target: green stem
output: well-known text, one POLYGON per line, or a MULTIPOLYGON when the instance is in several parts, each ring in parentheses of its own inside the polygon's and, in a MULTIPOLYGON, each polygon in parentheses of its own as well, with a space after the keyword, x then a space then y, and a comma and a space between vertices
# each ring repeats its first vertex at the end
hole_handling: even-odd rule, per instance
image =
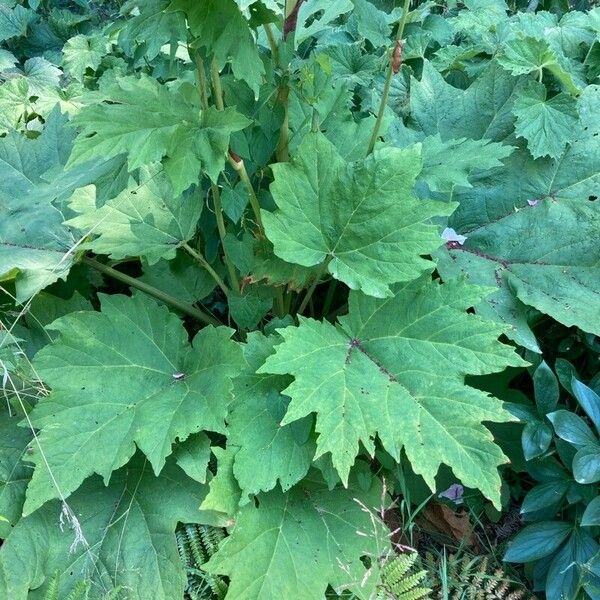
POLYGON ((270 23, 265 23, 264 26, 265 31, 270 47, 272 55, 272 59, 276 66, 280 66, 280 62, 279 49, 278 44, 276 40, 270 23))
POLYGON ((297 312, 298 314, 302 314, 309 302, 313 294, 320 282, 321 278, 326 271, 327 267, 330 262, 332 258, 328 257, 322 263, 313 283, 307 292, 303 299, 297 312))
POLYGON ((292 313, 291 312, 291 310, 293 298, 293 294, 291 290, 290 289, 286 289, 286 291, 284 295, 284 315, 292 313))
POLYGON ((293 11, 298 1, 299 0, 285 0, 285 6, 284 15, 286 19, 293 11))
MULTIPOLYGON (((375 146, 379 133, 387 105, 393 72, 393 66, 392 57, 390 57, 386 78, 375 125, 372 134, 367 151, 367 155, 371 154, 375 146)), ((403 11, 398 27, 396 37, 396 42, 401 42, 403 35, 409 10, 410 0, 404 0, 403 11)))
POLYGON ((277 100, 283 107, 284 113, 284 118, 280 129, 278 142, 276 150, 276 157, 279 162, 289 162, 289 87, 287 80, 281 84, 277 100))
POLYGON ((189 304, 183 302, 169 295, 154 287, 103 264, 91 258, 84 256, 81 260, 87 265, 112 278, 120 281, 147 294, 200 321, 206 324, 210 324, 216 326, 222 325, 218 320, 201 310, 189 304))
POLYGON ((214 94, 215 98, 214 99, 216 107, 220 111, 224 110, 223 92, 220 78, 220 74, 218 66, 214 57, 211 63, 211 77, 214 94))
POLYGON ((207 261, 202 254, 198 252, 186 243, 184 243, 183 247, 194 259, 198 261, 201 265, 211 276, 217 284, 226 295, 230 292, 226 285, 218 274, 207 261))
MULTIPOLYGON (((211 188, 218 230, 223 250, 224 258, 229 275, 230 284, 234 292, 239 292, 239 284, 235 269, 228 255, 225 245, 226 230, 224 220, 219 188, 215 183, 211 183, 211 188)), ((211 77, 214 95, 214 99, 216 107, 220 111, 224 110, 223 94, 218 66, 214 57, 211 63, 211 77)))
POLYGON ((280 286, 275 289, 276 295, 275 299, 276 303, 276 310, 277 316, 282 317, 286 314, 284 300, 284 292, 283 287, 280 286))
POLYGON ((225 244, 226 230, 223 216, 223 212, 219 188, 215 183, 211 184, 211 188, 218 230, 221 243, 223 249, 224 259, 228 270, 231 286, 235 292, 239 292, 239 285, 235 269, 228 255, 225 244))
POLYGON ((228 158, 229 162, 233 168, 238 174, 248 193, 251 206, 262 237, 264 237, 264 229, 262 221, 260 204, 246 169, 244 161, 239 157, 237 161, 231 154, 228 154, 228 158))
POLYGON ((209 106, 208 95, 208 84, 205 71, 204 64, 200 58, 196 53, 195 58, 196 69, 200 96, 201 105, 203 110, 207 110, 209 106))

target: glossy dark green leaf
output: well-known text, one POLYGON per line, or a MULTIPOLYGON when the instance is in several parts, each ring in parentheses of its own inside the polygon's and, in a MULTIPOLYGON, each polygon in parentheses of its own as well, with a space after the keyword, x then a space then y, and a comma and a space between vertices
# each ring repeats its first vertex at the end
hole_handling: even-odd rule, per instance
POLYGON ((570 523, 558 521, 546 521, 526 526, 510 543, 508 549, 504 557, 504 561, 522 563, 537 560, 550 554, 556 550, 564 541, 573 529, 570 523))
POLYGON ((585 572, 585 564, 600 550, 600 546, 596 540, 583 530, 576 529, 567 542, 556 554, 550 564, 545 584, 545 591, 547 600, 564 600, 578 597, 577 593, 585 572))
POLYGON ((535 420, 527 423, 522 433, 522 447, 526 460, 530 460, 543 454, 547 451, 552 440, 552 430, 544 421, 535 420))
POLYGON ((573 393, 581 406, 594 424, 598 432, 600 433, 600 396, 593 390, 574 377, 571 381, 571 385, 573 393))
POLYGON ((583 484, 592 484, 600 481, 600 444, 596 443, 585 446, 578 450, 573 460, 573 472, 576 481, 583 484))
POLYGON ((570 485, 570 481, 556 481, 535 486, 526 494, 521 507, 521 513, 526 514, 549 508, 558 506, 567 493, 570 485))
POLYGON ((570 443, 579 448, 595 442, 596 438, 592 431, 583 419, 571 411, 563 410, 559 410, 547 415, 548 418, 553 425, 556 433, 560 438, 570 443))
POLYGON ((534 390, 536 403, 542 416, 555 409, 559 399, 559 393, 558 380, 546 362, 542 361, 536 369, 533 375, 534 390))
POLYGON ((581 521, 581 526, 596 526, 600 525, 600 496, 596 496, 587 506, 583 514, 581 521))

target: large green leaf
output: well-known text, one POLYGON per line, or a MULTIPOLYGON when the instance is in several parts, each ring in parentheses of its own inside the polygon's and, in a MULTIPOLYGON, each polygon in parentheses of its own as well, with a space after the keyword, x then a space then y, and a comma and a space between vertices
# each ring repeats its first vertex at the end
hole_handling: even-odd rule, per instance
POLYGON ((247 504, 238 513, 233 531, 205 567, 209 572, 227 574, 231 579, 227 596, 229 600, 270 600, 276 597, 307 600, 322 600, 328 585, 353 591, 359 598, 369 598, 376 578, 378 557, 386 550, 387 543, 378 522, 365 508, 377 511, 381 506, 381 490, 374 484, 367 493, 354 484, 348 489, 337 488, 331 492, 322 482, 315 481, 294 488, 285 494, 278 490, 259 495, 256 503, 247 504), (368 555, 375 568, 368 574, 361 558, 368 555))
POLYGON ((421 80, 411 79, 410 108, 410 125, 427 136, 439 134, 443 141, 462 138, 483 139, 502 141, 510 137, 513 132, 514 117, 512 113, 512 107, 522 85, 519 79, 511 76, 498 65, 494 63, 489 64, 467 89, 459 89, 447 83, 429 61, 424 61, 421 80))
POLYGON ((547 100, 545 86, 536 82, 530 82, 517 99, 514 105, 513 112, 517 118, 516 127, 516 134, 528 140, 528 147, 535 159, 541 156, 549 156, 556 159, 561 156, 567 144, 572 141, 575 134, 578 117, 576 101, 567 94, 561 93, 547 100))
POLYGON ((67 73, 79 81, 83 81, 86 71, 89 69, 96 71, 100 65, 103 58, 107 53, 107 41, 105 37, 101 35, 94 35, 88 36, 80 34, 68 40, 63 49, 63 65, 66 73, 67 73))
POLYGON ((15 37, 25 36, 29 25, 35 18, 35 14, 30 10, 20 5, 15 6, 11 9, 10 5, 15 3, 2 3, 0 6, 0 41, 5 41, 15 37))
POLYGON ((211 516, 197 509, 205 494, 206 488, 186 476, 184 472, 170 460, 159 476, 155 477, 148 462, 137 456, 133 461, 113 475, 107 487, 98 475, 88 479, 64 506, 58 501, 50 502, 18 523, 0 550, 0 597, 13 600, 41 600, 53 579, 58 576, 59 598, 65 598, 83 581, 88 581, 88 599, 100 600, 117 587, 125 591, 127 600, 180 600, 183 596, 186 575, 178 554, 175 536, 177 522, 211 522, 211 516))
POLYGON ((244 366, 241 351, 230 339, 231 329, 210 327, 200 330, 190 346, 186 332, 179 318, 152 300, 140 295, 132 298, 118 296, 102 296, 102 312, 78 312, 58 319, 51 326, 61 334, 59 340, 39 352, 34 362, 38 375, 52 387, 52 393, 37 405, 32 414, 33 423, 40 431, 39 438, 44 449, 44 458, 36 451, 30 456, 36 467, 28 492, 25 510, 28 514, 57 495, 52 482, 56 481, 65 496, 74 491, 86 477, 96 472, 108 481, 112 471, 124 465, 135 452, 136 445, 145 453, 158 475, 176 439, 183 440, 193 433, 203 430, 224 432, 227 409, 231 399, 231 378, 244 366), (173 376, 183 373, 185 378, 173 376))
POLYGON ((470 174, 475 171, 486 171, 496 167, 503 166, 501 160, 509 156, 515 148, 485 139, 477 140, 462 138, 442 141, 439 135, 424 138, 422 147, 423 159, 423 169, 419 178, 424 180, 432 191, 439 191, 444 192, 451 191, 455 185, 467 187, 472 187, 469 181, 470 174))
POLYGON ((249 24, 235 0, 172 0, 169 11, 183 11, 186 15, 189 28, 196 37, 195 45, 206 49, 209 54, 213 55, 220 69, 230 62, 234 76, 238 79, 244 80, 252 89, 257 97, 265 70, 251 29, 249 24))
POLYGON ((176 88, 162 85, 149 76, 143 75, 139 78, 133 76, 118 78, 116 83, 105 90, 106 98, 104 102, 83 108, 73 120, 81 129, 68 165, 74 165, 98 157, 107 158, 127 153, 129 169, 133 170, 165 158, 165 168, 175 189, 175 193, 180 193, 193 183, 197 183, 201 167, 215 182, 224 166, 231 133, 242 129, 249 124, 248 120, 231 108, 218 112, 213 106, 206 111, 200 110, 197 90, 191 84, 183 84, 176 88))
POLYGON ((138 181, 131 179, 128 188, 100 208, 96 208, 95 189, 85 188, 79 191, 77 197, 71 201, 70 208, 81 215, 65 222, 85 235, 91 234, 95 239, 83 245, 96 253, 109 255, 116 259, 132 256, 142 256, 152 265, 162 258, 169 259, 175 257, 177 248, 194 237, 203 204, 199 191, 183 196, 174 195, 172 186, 162 168, 155 166, 141 168, 138 181))
POLYGON ((169 0, 137 0, 127 4, 134 16, 127 19, 119 32, 119 46, 130 56, 135 56, 137 49, 141 48, 145 57, 149 60, 154 59, 159 53, 163 45, 185 39, 185 21, 181 12, 169 13, 165 10, 170 4, 169 0))
POLYGON ((398 461, 403 446, 414 470, 434 489, 434 478, 441 464, 448 464, 467 486, 478 488, 499 506, 500 480, 496 468, 505 458, 481 422, 510 420, 500 401, 464 384, 464 375, 479 375, 498 371, 507 366, 524 364, 511 348, 496 341, 505 328, 464 311, 481 300, 482 290, 459 281, 443 285, 428 281, 428 277, 396 286, 392 298, 379 300, 356 293, 351 293, 349 315, 341 320, 341 327, 302 318, 299 326, 280 330, 284 340, 258 371, 294 375, 295 381, 283 391, 292 398, 282 423, 286 424, 316 412, 317 457, 328 452, 343 481, 347 481, 349 472, 359 451, 359 441, 371 455, 375 449, 374 436, 378 435, 385 449, 398 461))
POLYGON ((353 4, 352 0, 307 0, 301 4, 298 13, 295 34, 295 41, 296 45, 309 38, 327 30, 333 20, 353 9, 353 4))
POLYGON ((67 159, 72 136, 65 128, 66 120, 57 109, 48 121, 44 132, 36 140, 29 140, 14 131, 0 141, 0 278, 16 277, 17 299, 23 301, 53 282, 67 274, 72 263, 71 249, 76 241, 63 223, 63 216, 51 203, 51 197, 39 192, 44 183, 41 177, 46 171, 59 168, 67 159))
POLYGON ((28 429, 16 426, 20 419, 16 416, 11 416, 3 409, 0 413, 0 539, 5 539, 20 517, 25 497, 25 492, 31 473, 31 467, 24 464, 22 460, 26 454, 32 435, 28 429))
POLYGON ((570 94, 577 95, 580 91, 569 72, 564 69, 559 60, 559 56, 551 49, 549 43, 545 40, 528 37, 523 37, 508 41, 502 52, 497 58, 498 62, 506 69, 510 71, 515 75, 521 75, 533 73, 541 77, 544 68, 552 73, 561 83, 570 94))
POLYGON ((329 272, 350 287, 378 297, 390 295, 389 284, 418 277, 432 263, 421 257, 440 246, 441 240, 437 228, 429 222, 431 217, 451 214, 454 205, 434 202, 417 201, 413 195, 415 180, 421 169, 420 147, 416 146, 405 150, 387 149, 357 163, 346 163, 331 143, 321 133, 311 133, 305 137, 292 164, 273 165, 275 179, 270 189, 279 209, 273 213, 262 211, 266 234, 273 243, 276 254, 285 261, 309 267, 328 261, 329 272))
POLYGON ((280 393, 290 382, 290 378, 278 375, 258 374, 254 373, 272 352, 278 336, 266 337, 257 332, 249 335, 248 342, 244 347, 244 355, 250 367, 234 381, 234 399, 228 420, 228 447, 238 448, 234 460, 233 472, 243 493, 247 496, 270 490, 279 482, 284 492, 302 479, 308 472, 314 452, 314 444, 309 438, 312 422, 310 418, 287 425, 280 425, 290 399, 280 393))
POLYGON ((462 190, 452 195, 460 204, 449 224, 467 239, 464 245, 452 244, 440 253, 438 267, 445 278, 465 273, 473 283, 497 286, 498 292, 490 296, 484 312, 516 326, 515 339, 530 347, 534 344, 527 335, 527 324, 522 315, 521 302, 530 305, 569 326, 574 325, 593 333, 600 333, 597 315, 600 308, 600 250, 596 241, 600 235, 598 191, 600 183, 600 142, 597 116, 600 105, 600 86, 587 86, 579 100, 581 118, 572 143, 559 160, 543 159, 533 160, 523 151, 514 153, 506 162, 506 168, 475 178, 473 190, 462 190))

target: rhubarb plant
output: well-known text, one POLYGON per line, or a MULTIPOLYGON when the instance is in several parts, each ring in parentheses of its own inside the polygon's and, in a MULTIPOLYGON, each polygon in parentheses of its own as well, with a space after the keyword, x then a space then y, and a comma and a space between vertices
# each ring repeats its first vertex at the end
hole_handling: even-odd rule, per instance
POLYGON ((0 274, 1 294, 0 361, 5 402, 0 412, 0 597, 14 599, 68 597, 180 600, 187 581, 174 536, 178 522, 226 527, 228 534, 203 569, 227 579, 230 600, 323 599, 327 592, 372 598, 391 542, 385 515, 404 470, 435 492, 442 471, 502 508, 500 467, 508 461, 487 426, 516 420, 501 401, 478 385, 478 377, 525 366, 541 349, 534 327, 544 318, 600 336, 600 159, 599 12, 521 12, 499 0, 471 0, 463 6, 369 0, 140 0, 71 3, 27 0, 0 3, 0 130, 0 274))

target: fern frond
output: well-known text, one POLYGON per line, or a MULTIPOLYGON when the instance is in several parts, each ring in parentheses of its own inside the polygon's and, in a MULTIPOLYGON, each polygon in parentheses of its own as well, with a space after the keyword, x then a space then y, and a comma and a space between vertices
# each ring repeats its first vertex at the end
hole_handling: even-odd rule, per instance
POLYGON ((176 531, 176 538, 177 546, 181 561, 185 566, 190 565, 194 563, 193 559, 187 538, 187 536, 184 530, 180 529, 176 531))
POLYGON ((121 595, 123 591, 123 587, 122 586, 118 586, 111 591, 105 596, 104 596, 103 600, 121 600, 121 595))
POLYGON ((200 527, 193 524, 186 524, 184 528, 189 548, 190 548, 195 565, 199 567, 208 560, 209 556, 205 550, 200 532, 200 527))
POLYGON ((392 586, 395 585, 404 578, 406 574, 415 563, 417 556, 416 554, 404 554, 394 558, 394 559, 384 565, 382 572, 382 578, 386 585, 392 586))
POLYGON ((57 571, 50 581, 46 592, 44 596, 44 600, 58 600, 59 589, 60 577, 60 573, 57 571))
POLYGON ((396 595, 402 594, 411 590, 417 586, 425 579, 426 573, 425 571, 420 571, 413 574, 396 583, 393 588, 396 595))
POLYGON ((220 542, 224 539, 225 535, 222 529, 214 527, 204 526, 200 526, 200 534, 204 547, 210 557, 217 552, 220 542))
POLYGON ((453 600, 535 600, 535 597, 530 594, 507 576, 501 568, 495 568, 491 565, 488 557, 481 558, 465 556, 461 558, 451 555, 444 559, 443 582, 440 573, 440 559, 435 559, 431 554, 427 554, 421 564, 429 573, 429 584, 433 589, 435 598, 449 598, 453 600))
POLYGON ((76 585, 70 593, 64 600, 83 600, 89 587, 89 581, 83 580, 76 585))
POLYGON ((184 524, 176 533, 178 551, 188 577, 188 584, 186 590, 186 599, 191 600, 221 600, 225 597, 228 587, 227 583, 222 577, 203 571, 202 566, 218 550, 218 546, 225 536, 224 530, 214 527, 196 524, 184 524))
POLYGON ((411 554, 404 554, 396 557, 384 565, 381 572, 382 588, 379 592, 378 599, 381 600, 389 599, 398 600, 420 600, 424 598, 429 598, 430 589, 422 585, 428 573, 424 570, 414 572, 413 569, 418 556, 415 552, 411 554))

